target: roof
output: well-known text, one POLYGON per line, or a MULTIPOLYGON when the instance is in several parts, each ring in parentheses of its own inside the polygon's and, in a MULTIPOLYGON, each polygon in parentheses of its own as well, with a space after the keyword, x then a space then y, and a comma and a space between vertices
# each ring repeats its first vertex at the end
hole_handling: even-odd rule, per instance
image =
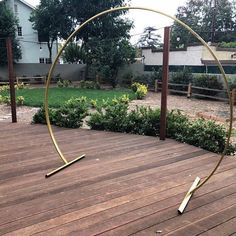
POLYGON ((34 9, 36 8, 27 2, 23 0, 17 0, 20 2, 32 9, 34 9))
MULTIPOLYGON (((220 60, 220 63, 223 65, 230 65, 228 64, 232 65, 236 65, 236 60, 220 60)), ((203 64, 208 65, 216 65, 217 64, 215 60, 201 60, 203 64)))

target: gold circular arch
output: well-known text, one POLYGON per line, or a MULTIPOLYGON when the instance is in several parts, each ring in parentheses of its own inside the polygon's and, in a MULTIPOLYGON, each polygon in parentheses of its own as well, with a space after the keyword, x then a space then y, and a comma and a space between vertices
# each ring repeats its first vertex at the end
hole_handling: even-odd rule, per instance
POLYGON ((66 165, 69 165, 75 162, 73 161, 69 164, 60 149, 53 133, 49 117, 48 104, 49 85, 50 85, 52 75, 55 68, 57 62, 63 51, 72 38, 83 28, 89 23, 95 19, 107 14, 110 13, 123 10, 142 10, 156 13, 167 17, 175 21, 181 25, 186 29, 193 35, 204 45, 215 60, 221 73, 222 74, 227 91, 229 99, 230 109, 230 118, 228 135, 226 143, 222 154, 214 169, 210 173, 203 181, 199 183, 192 189, 188 192, 187 196, 193 193, 201 187, 211 178, 218 168, 223 160, 229 146, 232 128, 233 114, 233 104, 232 99, 230 95, 230 91, 229 86, 226 75, 222 66, 219 60, 208 44, 194 31, 187 25, 178 19, 161 11, 150 8, 145 7, 128 6, 120 7, 109 9, 97 14, 86 21, 77 28, 68 38, 63 46, 59 51, 56 57, 54 62, 50 68, 47 80, 44 100, 45 104, 45 113, 48 130, 55 148, 59 155, 66 165))

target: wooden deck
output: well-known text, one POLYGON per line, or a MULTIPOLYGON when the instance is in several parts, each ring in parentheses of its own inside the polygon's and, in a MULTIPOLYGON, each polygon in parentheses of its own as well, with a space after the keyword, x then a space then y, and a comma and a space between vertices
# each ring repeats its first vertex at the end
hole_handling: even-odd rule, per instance
POLYGON ((43 178, 46 173, 58 167, 62 164, 52 146, 45 126, 0 123, 1 136, 0 141, 0 235, 22 236, 33 235, 74 235, 78 236, 87 235, 110 235, 114 236, 133 235, 206 235, 236 235, 236 158, 227 158, 217 173, 209 183, 196 193, 188 206, 186 213, 180 216, 177 213, 177 209, 184 196, 197 175, 201 177, 206 176, 213 167, 219 157, 216 155, 186 144, 181 144, 172 140, 160 141, 156 138, 133 135, 85 130, 55 129, 55 134, 64 153, 70 161, 81 154, 86 153, 86 158, 48 179, 43 178))

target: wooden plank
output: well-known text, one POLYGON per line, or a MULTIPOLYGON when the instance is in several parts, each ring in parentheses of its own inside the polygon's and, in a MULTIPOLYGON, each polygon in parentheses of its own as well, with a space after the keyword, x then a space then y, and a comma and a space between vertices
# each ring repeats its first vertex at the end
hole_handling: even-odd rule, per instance
POLYGON ((210 183, 205 186, 195 194, 189 205, 185 215, 178 217, 176 213, 178 206, 195 176, 200 175, 203 179, 214 166, 219 157, 215 154, 210 153, 189 145, 179 143, 173 140, 161 141, 154 137, 149 137, 127 134, 85 130, 75 130, 55 128, 55 133, 63 150, 72 159, 81 149, 86 151, 87 157, 82 161, 60 173, 56 176, 46 180, 44 176, 45 172, 57 166, 60 162, 52 146, 46 141, 50 140, 45 126, 19 124, 15 126, 0 124, 7 139, 0 139, 0 157, 1 166, 0 171, 0 229, 1 235, 30 235, 34 234, 45 235, 79 235, 90 235, 94 234, 115 235, 139 234, 144 235, 156 235, 155 229, 165 228, 165 233, 171 233, 180 230, 189 230, 201 223, 206 233, 219 225, 210 223, 221 218, 222 211, 229 216, 227 221, 221 224, 231 225, 231 220, 230 208, 236 206, 235 189, 236 185, 235 176, 236 161, 230 158, 226 159, 221 167, 210 183), (5 143, 12 139, 17 145, 7 150, 5 143))

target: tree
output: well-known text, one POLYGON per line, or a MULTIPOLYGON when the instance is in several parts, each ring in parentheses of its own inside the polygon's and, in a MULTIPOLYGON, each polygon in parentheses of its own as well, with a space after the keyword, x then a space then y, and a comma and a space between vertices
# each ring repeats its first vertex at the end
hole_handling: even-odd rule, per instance
POLYGON ((67 17, 64 7, 61 2, 60 0, 41 0, 39 6, 34 9, 29 20, 33 23, 33 28, 38 31, 39 36, 39 40, 42 42, 47 42, 48 49, 49 51, 49 57, 52 62, 52 50, 54 42, 59 38, 57 37, 65 38, 70 34, 72 26, 71 27, 71 22, 67 17))
POLYGON ((65 63, 71 63, 73 64, 82 62, 84 59, 84 52, 82 48, 76 43, 74 42, 72 42, 68 44, 68 45, 65 49, 62 55, 62 58, 65 63))
POLYGON ((94 66, 97 70, 98 74, 112 84, 113 87, 116 87, 117 83, 117 76, 119 68, 123 65, 133 63, 136 53, 136 49, 132 46, 128 40, 124 39, 119 41, 109 40, 97 41, 97 39, 93 37, 87 45, 90 49, 87 57, 87 63, 94 66))
MULTIPOLYGON (((117 82, 116 77, 118 72, 118 68, 128 61, 133 61, 133 48, 127 41, 130 37, 129 32, 133 25, 129 20, 121 16, 125 15, 126 11, 119 11, 105 15, 94 20, 90 23, 77 35, 77 40, 82 40, 82 48, 85 53, 85 62, 90 66, 97 68, 97 73, 111 81, 112 85, 115 86, 117 82)), ((66 6, 68 17, 71 21, 72 26, 75 27, 79 25, 89 18, 102 11, 116 7, 122 6, 129 1, 121 0, 90 0, 92 1, 83 0, 79 1, 75 0, 61 0, 65 7, 66 6)))
MULTIPOLYGON (((182 6, 177 9, 176 17, 188 25, 202 37, 206 41, 210 41, 214 43, 225 41, 226 42, 235 41, 236 37, 235 31, 236 27, 236 13, 234 4, 234 0, 188 0, 186 6, 182 6)), ((175 22, 172 28, 172 35, 171 39, 172 47, 186 47, 190 43, 198 42, 198 40, 190 34, 190 33, 177 23, 175 22)))
POLYGON ((144 30, 144 31, 138 42, 138 46, 141 47, 153 47, 155 48, 160 47, 162 46, 160 42, 160 40, 161 36, 154 31, 156 31, 158 30, 154 27, 146 27, 144 30))
POLYGON ((14 16, 10 9, 5 5, 4 1, 0 3, 0 64, 7 64, 7 59, 6 42, 6 38, 9 37, 12 39, 13 52, 13 56, 15 60, 17 60, 21 58, 21 52, 18 41, 16 39, 16 29, 18 24, 17 20, 14 16))

